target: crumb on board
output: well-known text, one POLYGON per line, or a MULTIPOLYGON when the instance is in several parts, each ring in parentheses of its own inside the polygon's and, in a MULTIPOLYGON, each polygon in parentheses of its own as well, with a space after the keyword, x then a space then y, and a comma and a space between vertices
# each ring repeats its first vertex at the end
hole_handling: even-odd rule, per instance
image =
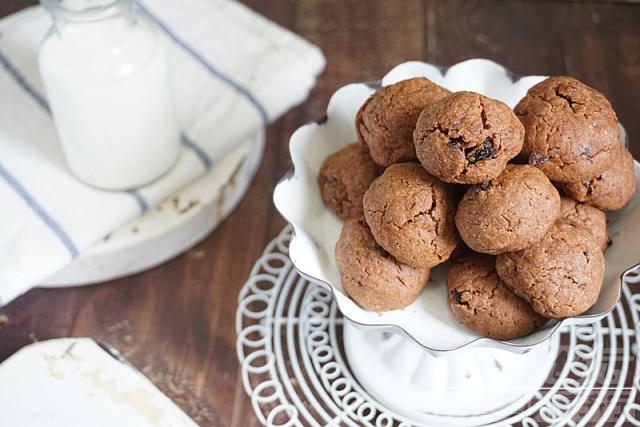
POLYGON ((192 250, 188 252, 189 257, 196 260, 202 259, 206 256, 206 252, 203 250, 192 250))
POLYGON ((228 180, 228 185, 232 187, 236 186, 236 181, 237 177, 242 169, 247 158, 247 156, 245 156, 245 158, 237 164, 235 168, 231 174, 228 180))
POLYGON ((197 199, 190 199, 187 205, 179 209, 178 208, 178 213, 181 214, 183 214, 190 210, 194 207, 200 204, 200 201, 197 199))
POLYGON ((219 213, 220 213, 225 203, 225 192, 223 191, 221 191, 216 201, 216 208, 218 212, 219 213))

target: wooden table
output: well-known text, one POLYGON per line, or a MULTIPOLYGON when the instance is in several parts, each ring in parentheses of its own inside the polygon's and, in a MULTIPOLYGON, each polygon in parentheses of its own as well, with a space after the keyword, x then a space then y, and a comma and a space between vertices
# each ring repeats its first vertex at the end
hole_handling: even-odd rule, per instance
MULTIPOLYGON (((267 148, 256 179, 240 206, 211 236, 183 255, 151 271, 98 286, 60 290, 33 290, 0 310, 0 361, 31 341, 57 337, 87 336, 110 342, 203 426, 258 426, 241 385, 236 358, 234 320, 237 297, 253 263, 268 241, 286 225, 270 202, 275 183, 289 169, 288 138, 299 125, 322 116, 331 93, 348 82, 378 79, 396 64, 415 58, 447 66, 472 57, 485 57, 503 64, 518 74, 573 75, 607 94, 629 134, 630 144, 636 158, 640 158, 640 120, 638 116, 640 93, 640 4, 593 2, 513 1, 343 0, 246 0, 247 4, 262 14, 317 44, 326 53, 327 67, 308 101, 269 126, 267 148)), ((0 17, 36 2, 32 0, 3 0, 0 4, 0 17)))

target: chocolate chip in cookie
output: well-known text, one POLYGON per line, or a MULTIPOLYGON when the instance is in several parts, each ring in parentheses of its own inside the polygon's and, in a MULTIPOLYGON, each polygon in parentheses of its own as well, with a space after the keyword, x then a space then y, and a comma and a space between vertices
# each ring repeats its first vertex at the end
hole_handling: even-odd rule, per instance
POLYGON ((446 182, 470 184, 479 183, 497 177, 505 167, 508 161, 515 157, 521 150, 524 137, 524 128, 514 113, 506 104, 473 92, 458 92, 427 106, 419 116, 414 133, 414 140, 417 156, 422 165, 429 173, 446 182))
POLYGON ((500 279, 495 270, 495 257, 474 253, 466 256, 452 263, 448 272, 448 300, 449 306, 455 317, 459 322, 480 335, 495 339, 505 340, 518 338, 529 334, 533 332, 548 320, 537 314, 527 302, 519 297, 500 279))

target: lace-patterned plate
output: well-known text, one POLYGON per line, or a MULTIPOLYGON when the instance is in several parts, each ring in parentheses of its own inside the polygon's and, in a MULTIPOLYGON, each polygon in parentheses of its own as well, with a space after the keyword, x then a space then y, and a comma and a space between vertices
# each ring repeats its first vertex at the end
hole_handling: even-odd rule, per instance
MULTIPOLYGON (((428 423, 394 411, 372 396, 355 378, 347 360, 342 335, 344 320, 330 291, 306 280, 297 273, 287 255, 292 229, 288 227, 269 244, 256 264, 240 294, 236 320, 237 346, 243 384, 258 418, 264 426, 329 426, 402 427, 451 424, 450 420, 434 418, 428 423)), ((552 425, 640 426, 640 364, 638 358, 640 325, 640 270, 634 270, 627 275, 622 287, 622 299, 615 309, 600 320, 588 325, 563 326, 558 333, 559 345, 558 356, 542 387, 526 402, 522 402, 512 413, 502 414, 490 424, 529 427, 552 425)), ((467 417, 465 424, 470 426, 475 419, 467 417)))

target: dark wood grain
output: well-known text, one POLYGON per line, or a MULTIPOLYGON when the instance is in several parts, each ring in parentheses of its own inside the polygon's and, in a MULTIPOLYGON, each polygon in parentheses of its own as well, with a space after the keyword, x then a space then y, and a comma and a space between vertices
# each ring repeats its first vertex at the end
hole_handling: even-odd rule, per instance
MULTIPOLYGON (((327 58, 327 66, 309 100, 269 127, 266 151, 256 178, 241 205, 212 235, 185 254, 145 273, 97 286, 71 289, 31 291, 0 311, 0 361, 31 341, 66 336, 89 336, 110 342, 203 426, 259 426, 240 384, 236 357, 234 324, 237 296, 253 264, 269 240, 285 225, 271 203, 271 194, 276 182, 290 167, 287 145, 290 134, 300 125, 323 115, 331 93, 348 82, 378 79, 393 66, 406 60, 419 59, 446 65, 477 56, 498 61, 519 74, 568 74, 578 77, 607 94, 628 130, 632 152, 640 158, 640 121, 637 114, 640 85, 640 5, 622 2, 610 3, 597 2, 418 0, 395 2, 384 0, 358 1, 332 0, 245 0, 251 8, 321 46, 327 58)), ((0 4, 0 17, 36 2, 31 1, 3 0, 0 4)))

